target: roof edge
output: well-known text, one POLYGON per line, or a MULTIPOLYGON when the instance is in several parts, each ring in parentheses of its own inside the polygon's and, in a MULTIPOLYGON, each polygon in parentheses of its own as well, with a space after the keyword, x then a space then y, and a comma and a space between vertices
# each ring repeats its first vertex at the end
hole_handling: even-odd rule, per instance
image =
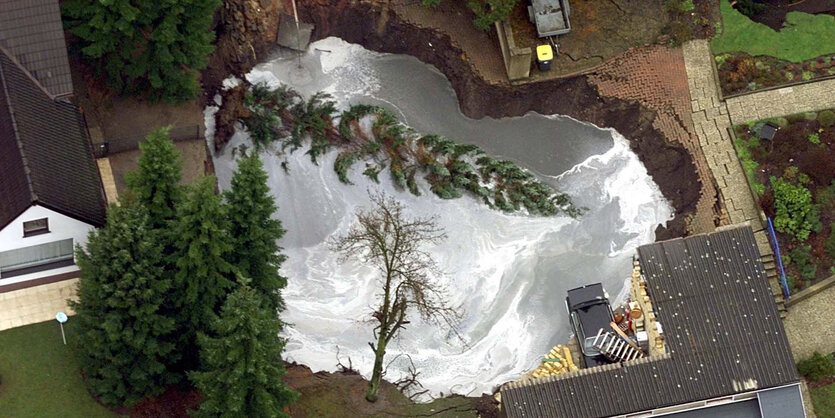
POLYGON ((45 203, 43 202, 33 202, 33 205, 37 205, 45 208, 62 215, 73 219, 77 221, 82 222, 97 228, 103 227, 106 220, 106 210, 103 211, 104 218, 105 216, 104 222, 100 222, 93 220, 89 219, 85 219, 77 215, 69 213, 66 211, 45 203))
MULTIPOLYGON (((0 66, 0 86, 3 90, 11 121, 12 128, 23 165, 23 169, 30 196, 30 203, 37 202, 37 196, 34 189, 30 173, 30 169, 22 141, 21 141, 15 115, 15 111, 7 85, 5 72, 1 63, 0 66)), ((12 55, 0 45, 0 53, 4 54, 8 59, 28 76, 38 86, 43 90, 43 87, 32 78, 31 74, 22 67, 13 55, 12 55)))
POLYGON ((64 94, 58 95, 54 95, 47 90, 31 73, 28 69, 19 62, 15 56, 1 45, 0 46, 0 52, 4 53, 39 89, 47 96, 53 101, 59 98, 68 97, 72 96, 74 94, 72 92, 64 94))

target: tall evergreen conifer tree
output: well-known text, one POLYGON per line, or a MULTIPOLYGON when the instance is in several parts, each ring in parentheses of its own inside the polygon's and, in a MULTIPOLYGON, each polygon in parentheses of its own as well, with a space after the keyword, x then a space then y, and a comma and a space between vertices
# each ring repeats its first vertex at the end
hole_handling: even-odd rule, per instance
POLYGON ((231 262, 243 276, 251 279, 251 286, 263 294, 268 308, 274 311, 280 311, 284 307, 280 292, 286 285, 286 279, 279 274, 278 270, 285 257, 279 253, 280 249, 276 241, 284 235, 280 221, 273 219, 272 214, 277 210, 274 199, 269 193, 269 187, 267 183, 267 175, 258 154, 254 152, 250 155, 241 157, 238 162, 238 167, 232 178, 231 187, 225 194, 227 200, 233 248, 231 262))
POLYGON ((234 285, 232 268, 227 259, 231 250, 228 228, 228 222, 221 196, 214 193, 215 178, 211 176, 202 178, 189 187, 188 195, 178 207, 177 218, 173 231, 175 237, 173 257, 176 268, 174 292, 177 296, 180 334, 185 342, 178 347, 183 353, 185 369, 190 369, 197 365, 197 354, 196 332, 211 333, 211 327, 229 291, 234 285))
POLYGON ((214 33, 210 31, 215 11, 221 4, 221 0, 68 0, 61 2, 65 24, 71 33, 81 39, 81 52, 98 71, 102 77, 106 77, 110 86, 120 92, 141 93, 148 92, 151 99, 161 99, 167 102, 179 102, 193 99, 200 90, 199 73, 207 64, 209 55, 213 50, 214 33))
POLYGON ((280 357, 284 342, 278 337, 280 323, 273 311, 265 306, 263 296, 247 284, 243 284, 230 295, 223 306, 220 317, 214 328, 215 338, 201 334, 199 338, 203 365, 201 371, 190 374, 192 380, 203 395, 203 401, 194 417, 288 417, 282 410, 297 398, 298 394, 286 386, 281 378, 286 372, 280 357))
POLYGON ((135 198, 148 209, 152 228, 158 229, 168 229, 176 213, 176 205, 182 197, 182 188, 179 184, 182 175, 181 170, 182 164, 180 155, 169 136, 170 127, 164 127, 152 131, 139 146, 141 153, 136 171, 129 173, 126 177, 126 182, 135 198))
POLYGON ((174 320, 161 313, 166 296, 173 285, 162 274, 162 247, 156 233, 148 227, 149 219, 146 208, 133 202, 123 201, 121 207, 111 206, 105 227, 90 233, 86 249, 78 248, 76 257, 81 273, 77 303, 71 303, 76 312, 78 350, 89 391, 107 405, 129 404, 160 393, 174 380, 167 367, 176 360, 172 340, 175 327, 174 320))

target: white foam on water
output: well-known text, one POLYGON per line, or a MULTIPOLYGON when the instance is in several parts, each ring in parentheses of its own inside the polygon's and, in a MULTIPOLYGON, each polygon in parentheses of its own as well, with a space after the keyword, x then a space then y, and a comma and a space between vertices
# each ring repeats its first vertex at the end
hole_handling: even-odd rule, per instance
MULTIPOLYGON (((468 346, 412 315, 412 322, 388 348, 386 360, 393 361, 386 379, 397 380, 410 363, 398 354, 409 354, 420 374, 419 380, 434 396, 443 393, 479 394, 515 378, 535 366, 551 346, 565 341, 570 333, 563 303, 566 289, 597 281, 622 298, 624 279, 631 273, 631 257, 636 246, 654 241, 654 228, 670 219, 673 211, 623 137, 611 130, 615 146, 602 154, 590 156, 552 181, 589 211, 577 220, 565 216, 531 217, 501 213, 468 196, 452 200, 440 200, 422 183, 422 197, 395 189, 386 170, 379 174, 380 185, 362 175, 364 163, 357 163, 348 174, 354 185, 341 184, 332 168, 337 150, 319 157, 315 166, 303 149, 287 156, 276 149, 261 151, 270 187, 279 207, 277 214, 287 232, 280 242, 287 259, 280 270, 289 280, 283 294, 287 307, 281 318, 287 323, 285 357, 309 366, 315 371, 337 369, 337 350, 344 365, 349 357, 355 369, 368 378, 373 364, 371 311, 379 294, 379 271, 358 261, 341 262, 328 246, 329 239, 347 233, 358 208, 370 206, 368 191, 382 190, 400 200, 412 216, 434 216, 449 238, 437 246, 428 249, 445 273, 437 279, 446 285, 451 303, 461 306, 464 316, 459 329, 468 346), (280 167, 286 160, 289 174, 280 167)), ((322 50, 322 70, 341 75, 331 82, 343 83, 358 55, 372 53, 359 47, 332 38, 314 43, 312 48, 322 50)), ((250 143, 245 133, 237 132, 222 153, 215 157, 215 169, 222 188, 227 188, 235 166, 231 148, 250 143)), ((262 65, 246 79, 280 83, 287 70, 278 60, 262 65)), ((312 85, 298 86, 300 91, 321 87, 313 76, 312 85)), ((340 107, 356 97, 337 97, 340 107)), ((357 89, 358 97, 369 90, 357 89)))

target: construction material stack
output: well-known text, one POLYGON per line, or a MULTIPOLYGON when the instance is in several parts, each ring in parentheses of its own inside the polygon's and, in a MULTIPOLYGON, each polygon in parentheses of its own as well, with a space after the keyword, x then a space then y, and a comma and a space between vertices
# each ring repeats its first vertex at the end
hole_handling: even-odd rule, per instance
POLYGON ((539 378, 551 376, 578 370, 578 368, 574 363, 569 348, 563 345, 557 345, 550 350, 544 357, 539 367, 531 372, 530 376, 534 378, 539 378))
POLYGON ((634 332, 641 348, 646 349, 650 356, 658 355, 666 353, 666 349, 663 336, 663 331, 660 323, 656 319, 651 300, 646 287, 646 282, 641 271, 639 260, 633 260, 633 270, 631 276, 631 301, 629 305, 629 314, 634 332))

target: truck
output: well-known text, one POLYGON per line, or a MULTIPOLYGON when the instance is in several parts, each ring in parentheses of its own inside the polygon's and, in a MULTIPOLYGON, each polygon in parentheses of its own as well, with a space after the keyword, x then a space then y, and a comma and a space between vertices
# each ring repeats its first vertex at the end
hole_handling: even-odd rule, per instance
POLYGON ((583 362, 586 368, 611 363, 593 344, 596 337, 602 330, 606 332, 610 329, 610 325, 614 320, 613 312, 609 302, 608 296, 601 283, 595 283, 568 290, 566 300, 566 308, 569 314, 570 323, 577 339, 583 356, 583 362))
POLYGON ((527 8, 530 21, 536 26, 537 32, 539 38, 545 38, 569 33, 571 29, 569 18, 570 16, 570 6, 567 0, 529 0, 529 4, 527 8))

